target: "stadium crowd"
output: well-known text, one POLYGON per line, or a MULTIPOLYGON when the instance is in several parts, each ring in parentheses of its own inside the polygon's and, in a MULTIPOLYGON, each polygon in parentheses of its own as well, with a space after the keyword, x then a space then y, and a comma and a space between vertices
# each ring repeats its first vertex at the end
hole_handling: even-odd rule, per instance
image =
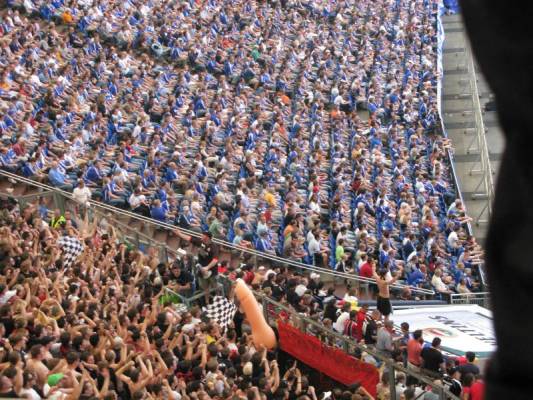
MULTIPOLYGON (((214 321, 207 319, 199 305, 186 309, 175 307, 165 293, 165 287, 178 292, 191 290, 195 277, 189 256, 169 263, 161 262, 150 249, 146 254, 119 241, 112 224, 104 225, 97 218, 91 224, 87 216, 83 219, 55 212, 41 215, 39 204, 22 207, 14 201, 1 201, 0 215, 0 396, 4 398, 53 399, 265 399, 287 400, 348 399, 354 400, 375 398, 357 384, 343 388, 339 385, 327 391, 320 388, 320 380, 313 381, 312 375, 285 357, 278 365, 282 353, 254 347, 245 316, 239 311, 226 331, 214 321), (85 244, 80 256, 68 262, 67 249, 58 245, 58 238, 67 236, 85 244)), ((467 400, 481 399, 484 383, 474 362, 475 355, 469 353, 462 359, 446 359, 440 351, 438 340, 425 346, 420 331, 411 332, 405 323, 400 334, 394 333, 391 321, 383 321, 378 311, 367 314, 367 306, 358 309, 351 298, 341 302, 329 291, 324 291, 317 276, 304 277, 282 268, 254 272, 249 268, 236 269, 221 266, 220 273, 231 279, 239 277, 286 305, 296 313, 308 316, 390 357, 414 370, 427 374, 441 384, 446 372, 449 390, 467 400)), ((395 389, 399 398, 435 400, 436 393, 397 373, 395 389)), ((390 395, 389 374, 381 365, 381 381, 377 387, 377 399, 388 399, 390 395)), ((358 349, 352 356, 377 365, 379 361, 358 349)), ((209 243, 209 234, 202 241, 209 243)))
POLYGON ((437 0, 264 2, 232 1, 72 1, 8 0, 10 8, 1 11, 0 86, 1 134, 0 167, 66 190, 74 190, 82 202, 90 196, 187 229, 209 232, 234 244, 308 263, 367 276, 374 266, 410 285, 436 289, 442 296, 455 291, 465 293, 479 289, 477 269, 482 262, 483 252, 466 230, 469 219, 456 195, 447 155, 450 144, 439 132, 436 20, 438 9, 437 0))

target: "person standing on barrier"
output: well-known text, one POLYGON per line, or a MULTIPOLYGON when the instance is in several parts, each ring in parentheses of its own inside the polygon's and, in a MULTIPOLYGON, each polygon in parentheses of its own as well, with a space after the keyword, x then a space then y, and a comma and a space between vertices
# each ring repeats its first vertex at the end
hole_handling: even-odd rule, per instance
POLYGON ((376 280, 378 288, 377 308, 384 317, 385 321, 389 320, 389 316, 392 312, 392 307, 390 301, 390 291, 389 287, 396 282, 397 278, 395 277, 388 278, 387 274, 389 270, 385 269, 380 269, 378 273, 376 270, 375 265, 373 265, 373 276, 376 280))
POLYGON ((218 271, 218 254, 219 250, 217 245, 212 240, 212 234, 208 231, 203 231, 201 238, 195 238, 184 234, 177 230, 175 232, 177 236, 193 245, 198 251, 197 260, 198 282, 200 287, 204 292, 206 305, 209 304, 210 296, 210 291, 216 286, 218 271))

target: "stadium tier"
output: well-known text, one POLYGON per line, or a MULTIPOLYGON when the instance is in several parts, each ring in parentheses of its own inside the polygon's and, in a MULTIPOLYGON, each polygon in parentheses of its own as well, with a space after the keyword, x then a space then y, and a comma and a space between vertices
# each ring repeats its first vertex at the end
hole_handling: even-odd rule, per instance
MULTIPOLYGON (((25 207, 13 200, 2 210, 2 283, 0 295, 2 354, 0 393, 59 399, 92 398, 188 398, 249 399, 386 398, 394 393, 420 396, 426 384, 448 372, 451 397, 462 384, 476 387, 472 354, 461 360, 442 356, 438 342, 422 350, 423 338, 395 330, 390 317, 390 287, 395 281, 414 288, 435 290, 438 299, 449 300, 452 294, 479 292, 483 252, 468 229, 469 220, 459 196, 449 157, 450 144, 442 132, 438 102, 440 76, 438 31, 439 2, 435 0, 259 1, 27 1, 7 1, 8 7, 0 10, 0 166, 3 170, 71 192, 78 205, 72 218, 42 202, 25 207), (164 287, 189 295, 199 288, 206 292, 198 301, 210 308, 210 288, 233 286, 215 279, 219 272, 231 281, 239 277, 292 312, 300 313, 355 341, 346 362, 359 364, 357 388, 348 382, 350 374, 324 373, 342 385, 319 386, 313 359, 300 367, 280 364, 305 357, 286 347, 271 352, 252 343, 246 316, 240 312, 227 324, 203 314, 201 308, 178 309, 164 287), (196 249, 186 262, 162 259, 126 246, 114 232, 88 223, 90 198, 196 233, 201 239, 175 231, 178 238, 196 249), (307 276, 277 265, 236 268, 220 264, 213 239, 305 264, 377 280, 377 311, 358 306, 357 287, 349 288, 343 301, 316 276, 307 276), (391 359, 426 377, 396 382, 391 359)), ((278 338, 302 334, 301 343, 312 343, 318 332, 278 321, 278 338)), ((427 392, 445 399, 440 382, 427 392)), ((332 355, 342 339, 330 339, 332 355)))

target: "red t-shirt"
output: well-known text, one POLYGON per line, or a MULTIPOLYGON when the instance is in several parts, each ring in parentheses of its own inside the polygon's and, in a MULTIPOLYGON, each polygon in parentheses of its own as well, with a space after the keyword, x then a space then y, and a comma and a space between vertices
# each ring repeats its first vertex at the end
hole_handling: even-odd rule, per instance
POLYGON ((469 400, 484 400, 485 384, 483 380, 476 380, 472 385, 470 389, 470 395, 469 400))
POLYGON ((271 222, 272 220, 272 213, 270 209, 266 209, 264 213, 264 215, 266 222, 271 222))
POLYGON ((420 342, 414 339, 410 339, 407 344, 408 363, 409 362, 416 366, 421 366, 422 361, 421 356, 422 346, 420 342))
POLYGON ((366 262, 362 264, 360 268, 359 275, 362 277, 371 278, 373 277, 373 273, 372 268, 370 263, 366 262))
POLYGON ((457 357, 456 360, 457 365, 463 365, 467 363, 467 360, 465 356, 459 356, 461 357, 457 357))
POLYGON ((243 280, 249 285, 251 285, 254 279, 255 275, 252 271, 246 271, 245 276, 244 274, 243 280))
POLYGON ((366 319, 366 313, 365 311, 362 307, 358 312, 356 318, 356 339, 358 342, 362 340, 363 336, 363 326, 366 319))

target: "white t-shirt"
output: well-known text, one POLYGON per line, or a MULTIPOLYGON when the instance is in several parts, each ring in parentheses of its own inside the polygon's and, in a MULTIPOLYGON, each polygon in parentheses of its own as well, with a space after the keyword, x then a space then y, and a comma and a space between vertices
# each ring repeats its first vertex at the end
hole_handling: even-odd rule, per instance
POLYGON ((434 275, 431 282, 433 287, 439 292, 444 292, 448 290, 448 289, 444 283, 443 282, 441 278, 436 275, 434 275))
POLYGON ((22 389, 19 396, 24 397, 30 400, 40 400, 43 398, 32 388, 28 388, 30 389, 22 389))
POLYGON ((16 296, 16 290, 7 290, 0 298, 0 305, 6 304, 15 294, 16 296))
POLYGON ((317 202, 311 201, 309 204, 309 209, 314 212, 319 213, 321 212, 320 206, 317 202))
POLYGON ((134 209, 138 207, 141 203, 141 202, 145 201, 146 197, 143 195, 136 196, 135 194, 132 194, 129 199, 129 203, 132 209, 134 209))
POLYGON ((76 187, 73 191, 73 196, 74 200, 81 204, 86 204, 89 199, 91 198, 91 194, 92 194, 90 189, 86 187, 80 188, 81 187, 76 187))
POLYGON ((308 245, 308 249, 310 254, 313 255, 320 252, 320 243, 313 236, 311 240, 309 241, 308 245))
POLYGON ((347 320, 348 320, 350 316, 348 312, 343 312, 337 319, 337 320, 333 325, 333 327, 337 332, 342 333, 343 333, 345 324, 347 320))
POLYGON ((300 285, 296 286, 295 291, 298 296, 301 297, 304 295, 307 290, 307 287, 305 285, 299 284, 300 285))
POLYGON ((452 231, 449 235, 447 239, 449 246, 451 246, 453 248, 457 247, 459 238, 458 237, 457 233, 458 232, 452 231))

